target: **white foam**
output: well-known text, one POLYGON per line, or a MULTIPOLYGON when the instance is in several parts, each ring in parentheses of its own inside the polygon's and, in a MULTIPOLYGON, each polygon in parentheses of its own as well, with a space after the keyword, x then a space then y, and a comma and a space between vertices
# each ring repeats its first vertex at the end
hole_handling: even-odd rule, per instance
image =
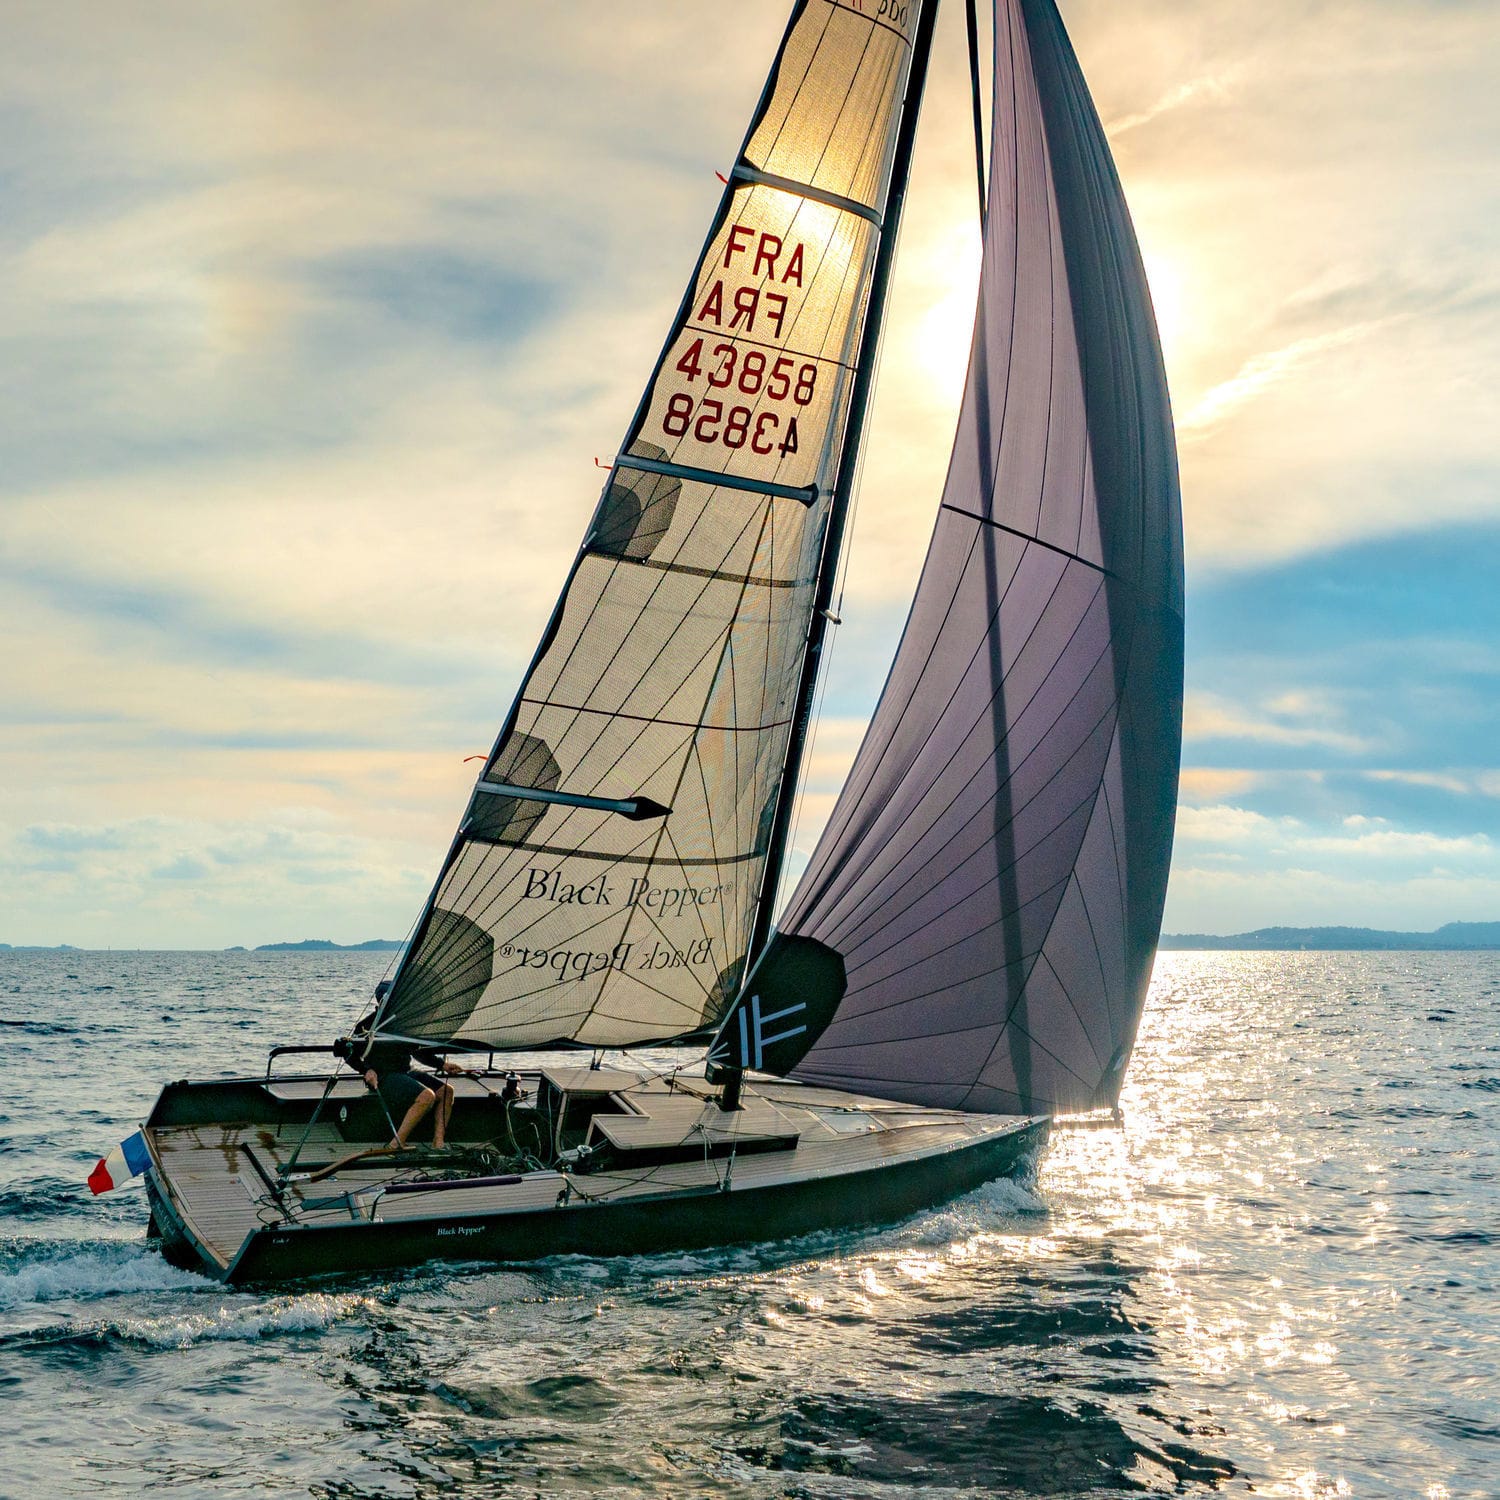
POLYGON ((214 1286, 206 1277, 172 1267, 155 1251, 141 1244, 123 1242, 117 1246, 58 1249, 50 1246, 47 1257, 0 1274, 0 1310, 61 1299, 87 1299, 126 1293, 172 1290, 203 1290, 214 1286))
POLYGON ((376 1304, 369 1298, 355 1295, 311 1294, 245 1305, 241 1302, 228 1302, 211 1313, 121 1320, 112 1326, 123 1337, 159 1348, 183 1348, 205 1341, 254 1341, 270 1337, 320 1331, 342 1320, 375 1310, 376 1304))

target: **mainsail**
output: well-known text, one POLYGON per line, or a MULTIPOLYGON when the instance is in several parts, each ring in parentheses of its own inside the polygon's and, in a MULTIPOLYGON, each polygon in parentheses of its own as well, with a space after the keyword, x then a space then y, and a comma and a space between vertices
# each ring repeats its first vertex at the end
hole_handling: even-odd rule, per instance
POLYGON ((477 784, 432 896, 377 1019, 381 1034, 509 1047, 572 1041, 604 1047, 683 1035, 717 1019, 738 991, 775 825, 820 570, 833 565, 825 545, 836 477, 843 473, 854 385, 865 361, 873 275, 893 191, 893 159, 926 0, 799 0, 686 296, 533 663, 477 784))
POLYGON ((1167 388, 1142 265, 1107 144, 1052 0, 996 0, 991 164, 979 309, 954 454, 927 560, 891 676, 823 838, 710 1054, 721 1066, 761 1068, 881 1097, 1000 1113, 1055 1112, 1115 1103, 1144 1002, 1165 895, 1180 751, 1183 591, 1180 504, 1167 388))

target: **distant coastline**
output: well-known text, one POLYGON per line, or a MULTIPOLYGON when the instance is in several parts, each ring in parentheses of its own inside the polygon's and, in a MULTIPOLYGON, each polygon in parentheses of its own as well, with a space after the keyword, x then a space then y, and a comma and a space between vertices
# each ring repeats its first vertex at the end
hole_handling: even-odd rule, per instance
MULTIPOLYGON (((263 952, 383 951, 398 951, 403 945, 400 940, 374 939, 355 944, 339 944, 328 940, 306 939, 298 942, 283 942, 260 945, 249 951, 263 952)), ((233 948, 224 951, 247 951, 241 948, 233 948)))
MULTIPOLYGON (((1397 931, 1344 926, 1312 927, 1275 926, 1229 935, 1201 934, 1162 934, 1158 946, 1161 951, 1465 951, 1500 950, 1500 922, 1452 922, 1429 932, 1397 931)), ((353 944, 340 944, 324 938, 262 944, 252 949, 239 946, 210 951, 277 953, 320 952, 395 952, 403 946, 402 940, 373 939, 353 944)), ((93 952, 70 944, 46 945, 0 944, 0 952, 93 952)))
POLYGON ((1500 922, 1453 922, 1429 932, 1392 931, 1355 927, 1271 927, 1225 936, 1205 934, 1162 934, 1158 946, 1161 951, 1461 951, 1500 949, 1500 922))
MULTIPOLYGON (((150 950, 156 951, 293 952, 346 952, 369 951, 390 952, 399 950, 404 944, 401 940, 374 939, 354 944, 342 944, 320 939, 306 939, 298 942, 283 942, 259 945, 252 950, 240 945, 220 950, 150 950)), ((57 952, 144 951, 125 948, 99 950, 83 948, 71 944, 41 945, 12 944, 0 942, 0 952, 57 952)))

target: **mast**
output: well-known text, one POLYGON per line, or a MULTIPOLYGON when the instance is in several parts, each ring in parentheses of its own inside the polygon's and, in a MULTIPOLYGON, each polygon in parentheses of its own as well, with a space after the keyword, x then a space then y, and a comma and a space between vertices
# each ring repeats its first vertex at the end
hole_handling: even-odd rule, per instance
POLYGON ((864 427, 873 390, 889 288, 899 236, 939 0, 926 0, 912 41, 913 50, 901 120, 895 144, 887 212, 883 221, 851 396, 843 450, 831 502, 792 725, 746 965, 748 975, 769 938, 774 917, 776 896, 784 869, 791 822, 808 741, 824 643, 827 635, 838 564, 856 480, 864 427))
POLYGON ((978 313, 953 458, 907 626, 871 724, 809 864, 709 1051, 714 1063, 924 1106, 1016 1115, 1113 1106, 1142 1012, 1166 894, 1180 753, 1183 638, 1182 528, 1170 405, 1143 266, 1107 141, 1053 0, 996 0, 989 194, 978 313))

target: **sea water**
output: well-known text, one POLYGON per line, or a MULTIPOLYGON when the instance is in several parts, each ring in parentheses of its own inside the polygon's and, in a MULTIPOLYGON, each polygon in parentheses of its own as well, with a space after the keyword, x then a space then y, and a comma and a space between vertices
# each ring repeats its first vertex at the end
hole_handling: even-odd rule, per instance
POLYGON ((258 1072, 272 1043, 326 1040, 355 1020, 387 959, 371 954, 0 953, 0 1495, 627 1496, 1105 1496, 1143 1493, 1472 1497, 1500 1495, 1500 1144, 1500 954, 1162 954, 1123 1102, 1123 1128, 1057 1130, 1031 1184, 997 1183, 896 1226, 688 1255, 433 1267, 242 1293, 167 1265, 145 1241, 146 1202, 137 1185, 93 1200, 82 1182, 97 1157, 136 1126, 165 1080, 258 1072))

